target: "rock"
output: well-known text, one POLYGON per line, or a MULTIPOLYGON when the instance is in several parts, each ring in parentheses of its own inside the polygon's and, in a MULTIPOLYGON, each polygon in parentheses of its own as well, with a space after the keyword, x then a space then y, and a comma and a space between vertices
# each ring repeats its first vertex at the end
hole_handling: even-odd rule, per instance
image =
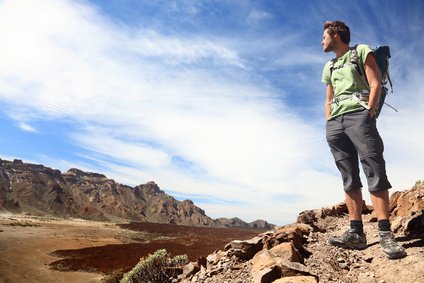
POLYGON ((285 277, 290 276, 296 276, 300 275, 313 276, 309 269, 309 268, 302 264, 297 262, 284 261, 281 265, 282 275, 283 276, 285 277))
POLYGON ((291 276, 287 277, 283 277, 272 282, 274 283, 316 283, 318 282, 316 278, 312 276, 291 276))
POLYGON ((415 213, 411 213, 410 217, 405 221, 405 226, 404 233, 408 235, 417 237, 420 236, 424 235, 424 210, 415 213))
POLYGON ((256 237, 249 240, 244 241, 238 240, 232 241, 230 244, 229 255, 231 256, 233 255, 241 259, 245 260, 249 260, 254 257, 255 254, 262 249, 263 245, 261 237, 256 237))
POLYGON ((297 251, 291 242, 286 242, 278 245, 269 250, 269 252, 273 257, 281 259, 285 261, 297 262, 301 262, 301 258, 297 251))
POLYGON ((394 192, 390 199, 390 204, 392 227, 393 231, 398 232, 402 232, 407 235, 416 236, 424 235, 424 182, 417 183, 411 190, 400 192, 394 192))
POLYGON ((198 263, 196 262, 191 262, 189 263, 183 267, 182 278, 186 278, 200 271, 200 267, 198 263))
POLYGON ((266 248, 270 249, 274 246, 284 242, 292 241, 294 245, 298 250, 302 250, 302 247, 305 240, 304 236, 308 235, 314 230, 310 225, 302 223, 294 223, 296 224, 291 224, 281 227, 277 228, 273 235, 270 237, 266 238, 264 245, 266 248))
POLYGON ((270 282, 283 276, 299 275, 308 274, 309 276, 309 271, 303 265, 299 263, 300 258, 292 243, 290 242, 286 242, 278 245, 269 250, 265 249, 257 253, 251 261, 253 278, 255 282, 270 282))
POLYGON ((206 261, 208 266, 215 265, 222 259, 222 257, 226 255, 227 254, 221 251, 218 251, 213 254, 211 254, 206 257, 206 261))
POLYGON ((270 267, 274 266, 276 263, 275 257, 271 254, 269 250, 262 250, 254 256, 254 258, 250 261, 252 265, 252 269, 254 272, 270 267))
POLYGON ((206 267, 207 263, 207 261, 206 257, 201 257, 199 258, 198 258, 197 262, 199 265, 200 266, 206 267))
POLYGON ((314 224, 317 220, 317 211, 315 210, 307 210, 302 212, 298 215, 297 222, 297 223, 312 224, 314 224))
POLYGON ((424 210, 424 183, 422 182, 415 186, 410 190, 402 192, 394 192, 390 198, 390 209, 392 217, 399 216, 410 216, 412 212, 416 212, 424 210))
POLYGON ((263 283, 272 282, 277 279, 281 277, 281 270, 276 266, 270 266, 272 267, 267 267, 257 271, 253 274, 253 282, 256 283, 263 283))

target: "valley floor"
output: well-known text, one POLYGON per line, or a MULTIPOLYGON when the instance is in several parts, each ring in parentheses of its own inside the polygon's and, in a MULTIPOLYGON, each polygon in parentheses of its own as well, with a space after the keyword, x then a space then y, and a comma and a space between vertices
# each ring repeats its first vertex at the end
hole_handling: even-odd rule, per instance
POLYGON ((48 266, 51 262, 60 259, 48 254, 59 249, 78 249, 88 247, 99 246, 122 243, 128 237, 124 234, 131 232, 121 230, 119 227, 106 223, 77 220, 62 220, 51 218, 45 218, 6 214, 0 214, 0 282, 100 282, 102 275, 97 273, 77 272, 62 272, 53 270, 48 266))
POLYGON ((201 256, 206 256, 215 250, 223 249, 224 245, 235 239, 246 239, 254 236, 264 230, 236 228, 218 228, 179 226, 168 224, 139 223, 121 224, 106 222, 97 222, 78 219, 63 219, 10 214, 0 214, 0 283, 29 282, 76 282, 100 282, 107 274, 121 273, 132 268, 138 262, 140 258, 158 250, 164 248, 173 255, 186 254, 190 260, 195 260, 201 256))

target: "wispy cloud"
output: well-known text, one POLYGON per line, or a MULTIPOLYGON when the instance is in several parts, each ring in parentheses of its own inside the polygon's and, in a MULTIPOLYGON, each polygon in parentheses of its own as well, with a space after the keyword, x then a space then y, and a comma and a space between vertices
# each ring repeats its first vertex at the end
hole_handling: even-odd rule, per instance
POLYGON ((35 128, 28 124, 23 122, 20 122, 18 126, 24 131, 33 133, 37 133, 38 132, 35 128))

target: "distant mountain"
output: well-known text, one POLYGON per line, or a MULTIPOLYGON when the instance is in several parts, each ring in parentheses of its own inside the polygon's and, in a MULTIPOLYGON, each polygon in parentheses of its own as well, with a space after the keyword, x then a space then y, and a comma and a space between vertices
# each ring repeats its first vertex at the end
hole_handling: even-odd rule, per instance
POLYGON ((225 227, 236 227, 253 228, 257 228, 272 229, 275 225, 269 223, 263 220, 257 220, 250 223, 247 223, 240 219, 236 217, 234 218, 221 218, 215 219, 225 227))
POLYGON ((270 229, 275 226, 263 220, 258 220, 251 223, 247 223, 237 218, 228 219, 224 218, 214 219, 208 217, 202 209, 198 207, 190 200, 179 201, 162 191, 155 182, 151 182, 133 187, 117 183, 101 174, 97 173, 84 172, 78 169, 70 169, 66 173, 40 165, 24 163, 20 160, 8 161, 0 159, 0 210, 5 210, 13 212, 24 212, 41 215, 50 215, 60 217, 69 217, 103 221, 143 221, 159 223, 168 223, 181 225, 204 226, 240 227, 270 229))

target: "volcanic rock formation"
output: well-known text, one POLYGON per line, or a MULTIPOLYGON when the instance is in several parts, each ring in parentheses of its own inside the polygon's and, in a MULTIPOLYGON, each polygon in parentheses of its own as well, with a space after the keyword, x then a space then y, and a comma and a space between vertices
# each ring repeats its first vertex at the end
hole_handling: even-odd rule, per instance
POLYGON ((73 168, 64 173, 45 166, 25 163, 20 160, 8 161, 0 159, 0 210, 5 210, 13 212, 24 212, 32 214, 79 218, 90 220, 111 221, 142 221, 160 223, 167 223, 183 225, 208 226, 247 227, 269 229, 274 226, 260 219, 249 224, 241 220, 227 219, 213 219, 207 216, 204 210, 198 207, 190 200, 179 201, 162 191, 154 181, 132 187, 118 183, 102 174, 86 172, 73 168))

